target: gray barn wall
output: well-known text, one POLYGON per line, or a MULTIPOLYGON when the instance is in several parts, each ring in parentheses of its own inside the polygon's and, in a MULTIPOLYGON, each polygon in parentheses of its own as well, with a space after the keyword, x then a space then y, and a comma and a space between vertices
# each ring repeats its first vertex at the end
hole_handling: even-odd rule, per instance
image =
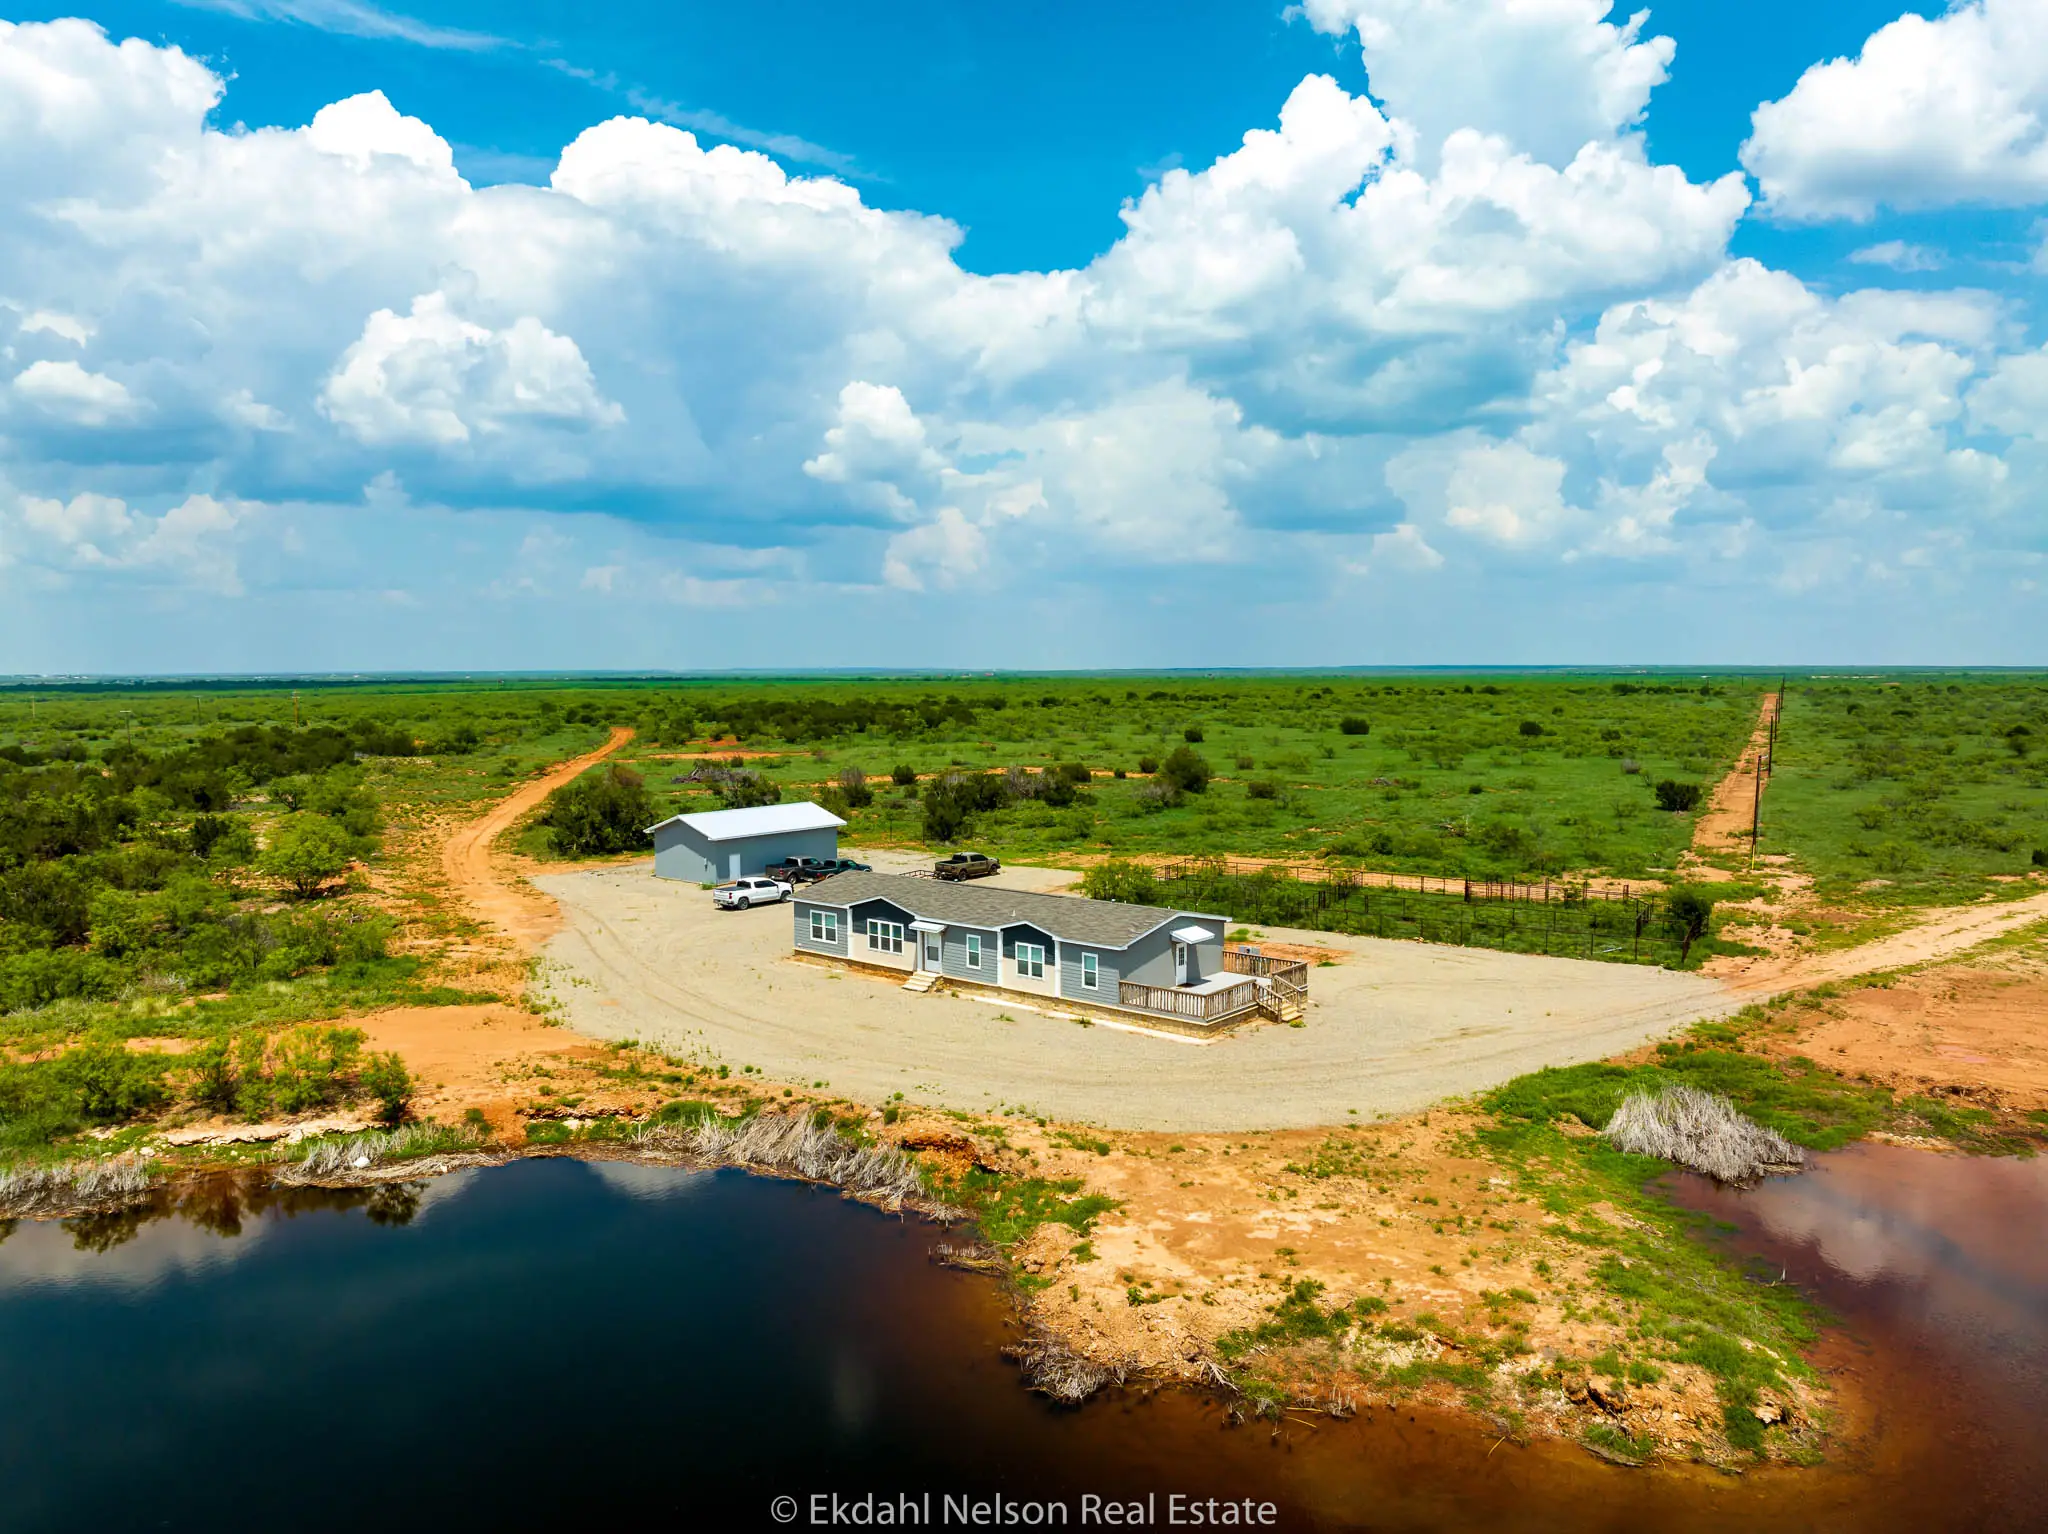
POLYGON ((720 883, 734 877, 730 860, 734 853, 740 854, 739 876, 763 875, 769 863, 788 857, 809 857, 828 860, 838 857, 836 829, 832 827, 752 837, 732 841, 713 843, 688 826, 678 824, 656 831, 656 876, 698 883, 720 883))

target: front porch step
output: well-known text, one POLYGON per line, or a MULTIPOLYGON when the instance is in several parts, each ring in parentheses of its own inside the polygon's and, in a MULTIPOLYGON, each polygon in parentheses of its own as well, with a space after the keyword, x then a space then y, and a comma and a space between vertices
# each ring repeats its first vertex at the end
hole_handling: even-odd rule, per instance
POLYGON ((930 991, 938 984, 942 977, 937 971, 919 971, 903 984, 903 989, 910 992, 923 994, 930 991))

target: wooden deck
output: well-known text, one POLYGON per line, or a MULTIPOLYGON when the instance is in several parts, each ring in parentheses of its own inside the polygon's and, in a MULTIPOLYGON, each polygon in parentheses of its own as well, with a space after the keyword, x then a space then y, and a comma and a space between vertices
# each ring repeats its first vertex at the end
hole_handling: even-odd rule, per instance
POLYGON ((1195 991, 1120 981, 1119 1002, 1123 1007, 1206 1025, 1214 1025, 1257 1010, 1259 1005, 1259 987, 1255 981, 1248 980, 1242 984, 1210 991, 1195 991))

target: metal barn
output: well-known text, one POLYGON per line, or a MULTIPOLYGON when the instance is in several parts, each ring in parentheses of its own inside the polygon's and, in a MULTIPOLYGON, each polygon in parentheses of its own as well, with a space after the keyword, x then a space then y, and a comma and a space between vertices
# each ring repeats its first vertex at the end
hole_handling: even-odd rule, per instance
POLYGON ((707 885, 763 872, 767 865, 787 857, 837 858, 837 832, 846 822, 814 802, 801 802, 677 815, 648 829, 656 849, 656 876, 707 885))

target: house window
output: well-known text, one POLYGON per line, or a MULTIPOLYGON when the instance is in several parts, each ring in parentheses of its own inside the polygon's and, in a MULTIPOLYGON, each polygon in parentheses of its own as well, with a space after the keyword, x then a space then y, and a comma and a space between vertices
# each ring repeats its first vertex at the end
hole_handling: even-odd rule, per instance
POLYGON ((964 939, 965 951, 965 962, 968 968, 980 969, 982 961, 982 950, 981 939, 978 934, 966 934, 964 939))
POLYGON ((1018 976, 1043 979, 1045 963, 1045 948, 1041 945, 1018 942, 1015 948, 1015 960, 1018 976))
POLYGON ((871 918, 867 923, 866 933, 868 946, 871 951, 902 954, 904 946, 904 929, 901 924, 871 918))
POLYGON ((1082 955, 1082 985, 1084 989, 1093 990, 1098 989, 1099 969, 1099 958, 1095 953, 1087 952, 1082 955))
POLYGON ((811 937, 813 941, 828 943, 837 943, 838 917, 836 912, 824 911, 813 909, 810 913, 811 937))

